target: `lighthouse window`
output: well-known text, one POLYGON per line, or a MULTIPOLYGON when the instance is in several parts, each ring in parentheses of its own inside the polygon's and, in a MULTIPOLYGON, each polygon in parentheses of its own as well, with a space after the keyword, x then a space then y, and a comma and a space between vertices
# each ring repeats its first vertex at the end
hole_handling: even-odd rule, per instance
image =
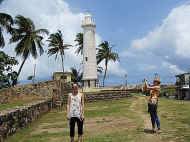
POLYGON ((85 61, 88 61, 88 57, 85 57, 85 61))

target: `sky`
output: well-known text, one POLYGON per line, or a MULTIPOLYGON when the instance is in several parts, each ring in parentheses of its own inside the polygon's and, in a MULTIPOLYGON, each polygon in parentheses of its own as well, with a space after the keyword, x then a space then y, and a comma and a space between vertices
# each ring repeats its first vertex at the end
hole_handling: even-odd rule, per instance
MULTIPOLYGON (((56 32, 58 28, 63 31, 65 40, 65 42, 75 45, 74 41, 76 33, 82 32, 81 26, 81 22, 86 12, 90 12, 95 20, 97 26, 96 31, 97 46, 102 41, 107 40, 114 46, 113 50, 118 53, 120 57, 120 61, 115 63, 110 62, 108 68, 108 76, 106 80, 106 84, 124 84, 126 79, 125 76, 127 73, 127 79, 129 84, 140 83, 145 77, 149 80, 153 79, 155 73, 159 74, 163 83, 168 83, 175 82, 175 75, 184 72, 189 71, 190 46, 190 6, 188 0, 123 0, 94 0, 52 0, 4 0, 0 5, 0 12, 6 12, 14 16, 20 14, 24 16, 29 17, 33 20, 37 28, 47 28, 51 33, 56 32)), ((61 60, 55 61, 53 57, 49 58, 45 54, 34 61, 31 57, 24 66, 20 79, 25 80, 28 76, 32 74, 33 64, 37 63, 37 76, 39 80, 51 78, 52 72, 61 70, 61 60)), ((69 71, 70 67, 82 68, 81 63, 81 56, 75 56, 75 47, 72 47, 66 52, 65 61, 66 70, 69 71)), ((15 44, 7 44, 3 50, 9 54, 15 57, 14 48, 15 44)), ((8 40, 9 35, 4 34, 8 40)), ((45 49, 47 49, 47 45, 45 45, 45 49)), ((18 70, 18 66, 14 68, 18 70)), ((22 59, 18 58, 19 62, 22 59)), ((100 76, 100 82, 102 79, 100 76)))

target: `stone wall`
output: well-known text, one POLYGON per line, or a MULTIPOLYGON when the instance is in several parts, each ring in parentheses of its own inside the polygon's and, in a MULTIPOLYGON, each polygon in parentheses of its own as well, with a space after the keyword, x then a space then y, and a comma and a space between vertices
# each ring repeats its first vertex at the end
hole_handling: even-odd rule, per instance
MULTIPOLYGON (((61 98, 62 104, 66 104, 68 96, 68 92, 71 92, 71 88, 67 85, 61 84, 61 87, 59 83, 58 86, 60 89, 54 92, 56 94, 52 94, 48 99, 41 101, 37 101, 34 103, 27 104, 27 105, 8 110, 2 111, 0 113, 0 142, 1 142, 8 136, 13 134, 19 129, 21 129, 25 127, 40 116, 47 112, 56 107, 56 98, 53 97, 59 96, 61 98), (59 95, 60 91, 63 94, 59 95)), ((108 100, 119 99, 123 98, 130 97, 130 93, 137 92, 139 91, 137 90, 103 90, 105 91, 92 92, 88 92, 84 93, 85 97, 85 102, 92 102, 102 100, 108 100)), ((45 85, 44 87, 40 86, 43 88, 50 87, 45 85)), ((24 89, 25 91, 25 88, 21 88, 24 89)), ((54 87, 54 85, 51 86, 54 87)))
POLYGON ((0 90, 0 104, 9 103, 12 98, 15 97, 25 95, 36 95, 42 97, 46 97, 44 98, 51 97, 53 94, 53 89, 57 89, 59 94, 62 95, 66 94, 70 89, 71 88, 70 84, 64 83, 62 81, 58 80, 59 81, 53 80, 51 81, 42 82, 35 84, 20 85, 10 88, 8 88, 0 90))
MULTIPOLYGON (((141 91, 142 90, 133 89, 127 90, 123 90, 117 89, 119 90, 107 90, 95 92, 84 92, 84 93, 85 102, 93 102, 101 100, 110 100, 119 99, 126 98, 131 96, 131 93, 137 93, 141 91)), ((63 100, 63 103, 67 103, 67 99, 68 97, 66 94, 63 100)))
POLYGON ((93 93, 85 93, 85 101, 88 102, 92 102, 102 100, 110 100, 119 99, 123 98, 130 97, 130 93, 126 91, 103 91, 105 92, 93 93))
POLYGON ((38 117, 52 109, 53 103, 52 99, 48 99, 50 100, 38 101, 34 103, 28 104, 28 105, 16 108, 17 109, 1 111, 0 114, 0 142, 4 142, 2 141, 8 136, 14 134, 17 130, 25 127, 30 123, 38 118, 38 117))
MULTIPOLYGON (((57 107, 57 101, 62 102, 65 95, 69 93, 67 92, 71 92, 71 85, 67 83, 65 83, 61 80, 56 81, 52 80, 52 81, 41 82, 36 84, 33 84, 21 85, 11 88, 0 90, 0 104, 10 103, 13 102, 15 97, 19 100, 19 99, 23 99, 22 96, 26 97, 26 100, 30 96, 40 96, 40 101, 39 99, 35 100, 31 100, 32 103, 27 103, 27 105, 14 108, 2 111, 0 111, 0 142, 1 142, 8 136, 14 134, 17 130, 27 126, 30 123, 35 120, 40 116, 47 112, 53 108, 57 107)), ((25 104, 25 102, 22 103, 25 104)))

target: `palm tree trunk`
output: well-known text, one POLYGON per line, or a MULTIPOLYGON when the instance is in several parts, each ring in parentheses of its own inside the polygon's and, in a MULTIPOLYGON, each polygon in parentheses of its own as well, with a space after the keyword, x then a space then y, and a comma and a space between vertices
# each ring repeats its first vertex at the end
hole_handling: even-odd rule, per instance
POLYGON ((108 64, 106 60, 105 62, 105 70, 103 80, 103 88, 104 86, 105 80, 107 72, 107 64, 108 64))
POLYGON ((62 58, 64 58, 63 55, 64 54, 61 54, 62 66, 62 70, 64 74, 64 59, 62 58))
POLYGON ((18 72, 17 81, 20 74, 24 64, 27 58, 23 58, 25 59, 23 60, 21 65, 18 71, 18 72))

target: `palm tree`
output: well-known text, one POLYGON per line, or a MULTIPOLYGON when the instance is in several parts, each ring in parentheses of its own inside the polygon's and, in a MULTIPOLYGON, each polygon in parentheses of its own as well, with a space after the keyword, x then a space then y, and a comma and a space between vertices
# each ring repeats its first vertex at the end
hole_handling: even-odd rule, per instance
POLYGON ((15 17, 15 21, 13 22, 17 25, 16 26, 12 28, 12 33, 11 31, 12 36, 10 40, 11 44, 13 42, 17 42, 17 44, 15 48, 15 51, 17 56, 21 56, 23 59, 23 60, 18 71, 18 77, 20 74, 22 69, 25 62, 28 58, 31 55, 35 60, 38 56, 38 54, 42 55, 44 51, 42 45, 43 47, 42 39, 43 41, 43 35, 46 34, 46 35, 48 34, 48 30, 44 29, 36 29, 34 24, 32 20, 23 16, 19 15, 15 17))
POLYGON ((78 54, 81 54, 82 56, 83 52, 83 33, 78 33, 76 36, 75 42, 77 42, 76 46, 78 47, 76 50, 77 55, 78 54))
POLYGON ((72 82, 77 83, 82 81, 82 73, 80 73, 77 69, 72 67, 73 68, 70 68, 72 73, 71 76, 71 78, 72 82))
POLYGON ((8 14, 4 13, 0 13, 0 46, 1 48, 5 46, 5 41, 3 35, 3 29, 6 29, 7 32, 11 32, 11 26, 13 23, 13 18, 8 14))
POLYGON ((104 85, 105 79, 107 74, 107 70, 108 62, 110 61, 114 61, 114 62, 118 60, 119 60, 119 58, 118 54, 112 51, 112 47, 108 41, 103 41, 99 46, 100 48, 98 49, 97 58, 97 64, 98 64, 103 61, 105 61, 105 70, 103 80, 103 87, 104 85))
POLYGON ((62 33, 59 29, 58 32, 55 33, 50 35, 47 41, 49 42, 48 46, 53 48, 48 49, 48 55, 50 56, 55 55, 55 60, 57 59, 58 55, 59 54, 60 54, 62 62, 62 69, 64 73, 64 60, 65 50, 70 48, 67 48, 73 45, 65 44, 64 45, 64 41, 62 33))

